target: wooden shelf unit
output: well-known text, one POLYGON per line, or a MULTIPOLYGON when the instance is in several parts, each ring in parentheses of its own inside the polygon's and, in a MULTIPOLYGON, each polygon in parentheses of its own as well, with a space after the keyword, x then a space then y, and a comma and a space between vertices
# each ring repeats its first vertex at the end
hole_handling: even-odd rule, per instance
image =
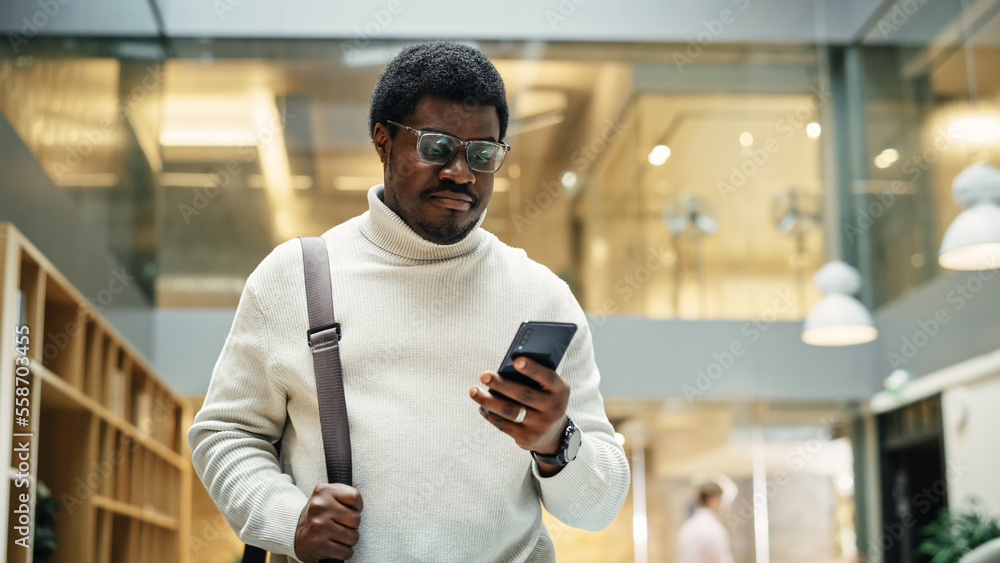
POLYGON ((120 562, 185 563, 189 560, 191 468, 185 434, 192 415, 188 402, 165 385, 147 360, 142 357, 12 224, 0 222, 0 429, 0 451, 6 452, 6 483, 0 489, 0 526, 4 539, 3 560, 12 563, 30 563, 33 557, 36 485, 44 483, 61 506, 55 516, 55 536, 58 543, 52 563, 116 563, 120 562), (29 493, 31 529, 28 549, 15 545, 19 495, 29 493), (22 301, 25 324, 29 327, 28 368, 17 373, 16 327, 21 324, 22 301), (16 409, 15 375, 28 382, 29 417, 16 409), (18 478, 19 457, 16 448, 27 442, 30 453, 28 474, 18 478))

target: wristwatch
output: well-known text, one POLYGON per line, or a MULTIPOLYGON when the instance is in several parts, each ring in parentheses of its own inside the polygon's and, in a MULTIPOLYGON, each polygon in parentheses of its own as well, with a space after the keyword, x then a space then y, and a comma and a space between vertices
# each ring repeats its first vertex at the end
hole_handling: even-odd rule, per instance
POLYGON ((581 430, 575 425, 571 419, 567 415, 567 424, 562 434, 559 446, 555 453, 548 455, 540 454, 532 450, 531 454, 536 462, 559 466, 564 466, 575 459, 580 447, 582 436, 581 430))

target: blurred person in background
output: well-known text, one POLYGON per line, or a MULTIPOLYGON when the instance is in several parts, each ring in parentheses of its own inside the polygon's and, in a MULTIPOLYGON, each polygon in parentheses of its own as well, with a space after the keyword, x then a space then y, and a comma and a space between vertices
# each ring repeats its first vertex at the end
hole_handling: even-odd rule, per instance
POLYGON ((681 527, 678 536, 677 563, 733 563, 733 558, 731 554, 728 533, 721 520, 721 509, 723 489, 717 482, 707 482, 697 488, 697 506, 692 514, 681 527))

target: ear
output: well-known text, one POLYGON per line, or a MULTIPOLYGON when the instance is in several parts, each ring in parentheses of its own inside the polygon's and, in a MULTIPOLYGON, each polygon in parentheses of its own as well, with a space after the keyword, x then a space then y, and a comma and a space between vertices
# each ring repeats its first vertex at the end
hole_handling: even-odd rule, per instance
POLYGON ((382 123, 376 123, 373 133, 373 139, 376 150, 379 155, 380 160, 383 164, 387 163, 389 152, 391 145, 392 139, 390 138, 388 128, 382 123))

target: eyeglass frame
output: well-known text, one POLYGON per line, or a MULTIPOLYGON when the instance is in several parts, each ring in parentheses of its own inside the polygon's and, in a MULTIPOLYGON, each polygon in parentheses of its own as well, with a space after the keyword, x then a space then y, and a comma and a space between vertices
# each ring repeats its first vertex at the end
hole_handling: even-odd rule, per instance
MULTIPOLYGON (((507 154, 512 148, 505 143, 480 139, 474 140, 464 140, 453 135, 437 131, 418 130, 397 122, 386 119, 386 123, 402 128, 413 134, 417 137, 417 143, 418 147, 422 136, 430 134, 439 135, 457 140, 460 147, 464 150, 466 162, 472 171, 489 174, 494 174, 499 170, 503 163, 507 154), (476 142, 485 143, 497 146, 503 151, 499 164, 496 169, 492 171, 476 170, 470 161, 468 152, 470 144, 476 142)), ((421 154, 418 149, 416 152, 418 158, 423 162, 440 166, 449 163, 458 153, 458 149, 449 159, 444 162, 438 163, 426 160, 421 154)))

